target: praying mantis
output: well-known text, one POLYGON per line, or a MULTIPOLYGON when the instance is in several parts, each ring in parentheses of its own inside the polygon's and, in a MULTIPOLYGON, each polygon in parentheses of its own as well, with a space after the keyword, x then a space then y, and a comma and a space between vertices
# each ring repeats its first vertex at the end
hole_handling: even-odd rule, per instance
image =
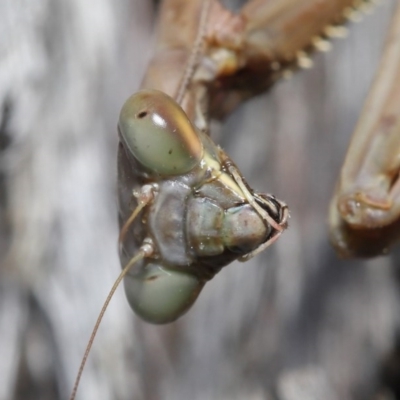
MULTIPOLYGON (((227 95, 229 101, 223 103, 225 104, 222 110, 215 110, 223 115, 236 106, 238 101, 249 96, 250 96, 259 90, 263 90, 266 86, 267 87, 272 83, 268 81, 264 82, 258 88, 259 81, 255 80, 249 84, 245 79, 243 80, 247 83, 240 82, 236 92, 234 96, 229 100, 229 96, 227 95), (252 83, 254 85, 254 89, 249 89, 252 83), (241 86, 243 83, 244 89, 241 86), (243 93, 240 91, 243 90, 243 93)), ((357 245, 355 251, 349 249, 348 245, 352 245, 354 243, 361 246, 361 255, 364 255, 365 248, 368 252, 371 250, 371 246, 365 244, 370 234, 368 233, 371 226, 366 226, 356 223, 354 228, 356 232, 355 235, 356 237, 355 242, 350 239, 345 243, 345 246, 343 246, 343 238, 340 238, 336 243, 337 245, 345 255, 358 254, 357 245), (367 231, 366 235, 363 238, 364 231, 367 231), (357 237, 362 237, 361 241, 357 237)), ((339 192, 344 188, 341 188, 342 182, 338 186, 337 193, 336 191, 335 199, 332 203, 331 214, 331 220, 333 225, 332 232, 332 236, 335 241, 336 233, 335 229, 340 229, 340 232, 344 232, 347 236, 347 227, 338 227, 343 221, 338 222, 337 210, 341 207, 338 208, 336 201, 338 197, 341 197, 343 193, 339 192)), ((384 229, 381 224, 377 227, 373 227, 373 229, 378 229, 383 238, 384 244, 379 244, 374 250, 375 253, 385 252, 388 245, 387 241, 391 242, 393 237, 392 234, 388 234, 386 231, 386 224, 384 229)), ((297 66, 305 68, 309 65, 309 59, 307 54, 300 54, 296 59, 297 66)), ((281 69, 281 65, 277 66, 276 64, 272 69, 274 73, 279 74, 288 75, 291 71, 290 69, 284 68, 281 69)), ((235 68, 235 60, 229 59, 233 55, 228 53, 227 57, 228 57, 227 66, 224 64, 222 69, 225 73, 227 68, 229 73, 229 68, 235 68)), ((197 104, 193 99, 187 99, 187 106, 188 114, 192 113, 193 116, 195 113, 195 106, 193 106, 197 104)), ((396 220, 396 215, 392 213, 389 219, 389 226, 396 220)), ((396 177, 395 173, 391 168, 391 173, 393 173, 390 180, 392 184, 393 184, 394 180, 396 177)), ((168 92, 168 89, 161 85, 160 86, 156 85, 158 89, 162 89, 163 91, 168 92)), ((230 85, 229 78, 228 76, 226 86, 227 84, 227 90, 229 93, 230 85)), ((170 83, 174 81, 174 79, 167 81, 167 86, 172 84, 170 83)), ((197 123, 201 125, 205 121, 200 119, 197 123)), ((316 46, 325 46, 320 41, 316 46)), ((190 15, 190 11, 182 14, 185 15, 190 15)), ((383 208, 393 210, 385 205, 383 208)), ((150 83, 145 83, 144 86, 150 86, 150 83)), ((195 15, 199 15, 199 10, 197 10, 195 15)), ((357 202, 361 201, 360 200, 359 195, 357 198, 357 202)), ((373 236, 376 236, 376 230, 374 230, 373 236)), ((349 237, 355 233, 352 231, 349 237)), ((396 186, 395 185, 390 185, 391 188, 396 186)), ((171 7, 172 10, 174 8, 170 5, 167 7, 171 7)), ((275 80, 275 76, 270 79, 275 80)), ((373 240, 374 245, 377 240, 373 240)), ((377 202, 372 205, 376 206, 377 202)), ((348 190, 348 186, 344 191, 348 190)), ((149 74, 151 74, 151 68, 150 70, 149 74)), ((180 79, 176 79, 175 82, 179 80, 180 79)), ((213 110, 214 112, 214 107, 211 107, 213 110)), ((346 207, 343 208, 347 211, 346 207)), ((184 65, 186 63, 180 63, 184 65)), ((155 68, 155 69, 157 73, 157 68, 155 68)), ((391 148, 395 148, 393 145, 391 148)), ((291 63, 289 61, 289 66, 291 63)), ((222 97, 224 97, 225 93, 222 97)), ((342 181, 346 179, 342 179, 342 181)), ((346 193, 343 194, 347 195, 346 193)))
MULTIPOLYGON (((185 312, 201 289, 205 280, 202 270, 213 264, 212 256, 223 256, 223 261, 216 261, 217 270, 230 261, 260 247, 265 248, 280 235, 271 233, 271 228, 280 234, 286 226, 289 215, 285 203, 273 198, 263 200, 243 183, 239 172, 222 150, 203 150, 213 146, 201 133, 208 132, 208 117, 225 115, 241 101, 264 90, 281 78, 289 75, 299 68, 308 68, 312 65, 311 52, 325 51, 330 47, 329 39, 343 34, 342 24, 349 20, 356 20, 361 11, 369 10, 373 3, 367 0, 337 1, 268 2, 257 0, 250 1, 235 14, 213 1, 184 2, 171 0, 164 3, 160 13, 158 46, 142 83, 142 88, 159 90, 172 96, 183 107, 181 112, 172 100, 154 91, 144 92, 129 99, 121 113, 119 127, 121 144, 119 152, 120 178, 121 257, 124 265, 133 257, 132 251, 126 251, 124 241, 135 243, 136 252, 145 239, 152 242, 152 254, 145 257, 162 260, 159 268, 173 268, 166 276, 174 276, 173 269, 193 270, 201 282, 190 282, 187 295, 191 300, 183 301, 185 312), (259 227, 254 227, 254 246, 247 243, 247 249, 232 255, 232 237, 245 229, 244 222, 251 224, 252 216, 237 218, 237 227, 226 221, 229 207, 248 204, 263 220, 268 233, 258 233, 259 227), (183 197, 166 195, 159 205, 151 206, 159 186, 151 188, 150 183, 192 172, 202 163, 207 165, 205 178, 198 178, 183 197), (237 197, 216 216, 211 209, 226 201, 206 189, 202 192, 203 183, 219 186, 218 191, 230 189, 237 197), (197 205, 189 205, 184 228, 174 210, 187 200, 188 196, 199 197, 197 205), (148 232, 142 233, 137 229, 127 241, 126 237, 138 213, 150 208, 139 225, 145 225, 148 232), (141 200, 140 185, 151 191, 151 199, 141 200), (137 208, 128 219, 133 196, 139 198, 137 208), (194 243, 206 241, 211 249, 201 251, 194 243), (152 216, 158 213, 171 215, 170 220, 152 216), (185 36, 178 34, 183 27, 194 34, 185 36), (195 216, 211 212, 210 220, 195 216), (219 236, 220 250, 216 250, 215 238, 219 236), (195 266, 200 257, 205 257, 205 263, 195 266), (211 167, 212 162, 222 167, 211 167)), ((400 105, 400 53, 397 39, 400 35, 400 10, 394 16, 381 69, 367 101, 364 112, 351 142, 330 209, 331 241, 342 255, 360 256, 384 253, 391 242, 400 211, 396 202, 399 165, 398 147, 399 133, 397 111, 400 105)), ((162 274, 149 272, 125 286, 132 305, 137 310, 153 296, 151 287, 159 285, 162 274), (137 297, 140 291, 147 294, 137 297)), ((180 191, 176 179, 172 191, 180 191)), ((168 323, 173 317, 159 319, 168 323)), ((149 319, 157 322, 157 316, 149 319)))

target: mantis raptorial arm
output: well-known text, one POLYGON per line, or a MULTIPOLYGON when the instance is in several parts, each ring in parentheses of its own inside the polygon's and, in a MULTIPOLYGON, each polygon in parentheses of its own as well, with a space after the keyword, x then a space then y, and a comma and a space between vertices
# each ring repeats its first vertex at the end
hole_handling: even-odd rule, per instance
POLYGON ((398 4, 387 39, 385 50, 374 82, 365 104, 363 111, 352 138, 350 144, 331 205, 330 213, 331 237, 334 245, 343 256, 365 256, 385 253, 389 245, 398 238, 398 223, 400 219, 400 183, 399 179, 400 159, 400 4, 398 4))
MULTIPOLYGON (((216 0, 212 0, 210 16, 207 26, 206 44, 202 59, 186 95, 183 108, 191 120, 202 129, 208 129, 200 112, 207 108, 212 116, 221 117, 225 116, 246 99, 264 91, 282 77, 287 78, 298 68, 310 68, 312 64, 311 54, 315 51, 327 51, 330 47, 330 38, 346 36, 346 29, 343 25, 348 21, 357 20, 362 10, 373 7, 373 0, 269 0, 253 0, 248 2, 236 13, 227 10, 216 0)), ((161 5, 158 24, 158 37, 155 53, 149 65, 141 88, 161 90, 173 97, 178 87, 193 46, 199 26, 203 0, 165 0, 161 5), (176 10, 172 14, 169 10, 176 10)))

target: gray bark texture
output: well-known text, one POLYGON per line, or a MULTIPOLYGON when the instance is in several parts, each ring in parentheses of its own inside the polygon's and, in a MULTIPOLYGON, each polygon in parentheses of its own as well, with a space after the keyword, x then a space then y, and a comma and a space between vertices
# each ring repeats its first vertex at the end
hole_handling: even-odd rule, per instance
MULTIPOLYGON (((297 73, 290 81, 278 83, 269 93, 248 102, 223 124, 215 124, 214 136, 240 168, 252 187, 286 200, 291 210, 290 228, 273 247, 245 264, 235 263, 225 268, 207 285, 194 307, 179 321, 167 326, 150 326, 132 315, 121 288, 111 302, 84 372, 77 398, 88 400, 245 400, 392 400, 400 397, 399 284, 398 253, 367 261, 339 260, 328 243, 326 220, 328 205, 345 151, 378 62, 394 2, 386 1, 360 24, 351 26, 349 38, 335 41, 332 52, 316 55, 314 69, 297 73)), ((146 0, 0 0, 0 400, 67 399, 96 316, 120 269, 117 253, 116 158, 117 142, 116 123, 121 105, 138 87, 151 53, 155 7, 146 0)))

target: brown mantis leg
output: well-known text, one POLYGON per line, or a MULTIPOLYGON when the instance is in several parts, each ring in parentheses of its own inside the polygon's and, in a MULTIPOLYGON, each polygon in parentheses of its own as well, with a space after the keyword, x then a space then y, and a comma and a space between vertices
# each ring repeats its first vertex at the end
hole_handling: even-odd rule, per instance
POLYGON ((365 104, 363 112, 352 138, 339 179, 330 210, 331 240, 342 256, 371 256, 385 253, 392 242, 397 241, 400 216, 400 183, 399 179, 400 159, 400 6, 398 4, 387 40, 383 58, 373 85, 365 104))
MULTIPOLYGON (((225 116, 244 100, 266 90, 276 81, 298 68, 309 68, 312 64, 309 54, 315 51, 326 51, 330 46, 328 39, 341 36, 345 30, 341 25, 347 22, 355 11, 354 0, 253 0, 248 2, 236 13, 227 10, 218 1, 214 0, 211 5, 210 17, 207 26, 207 35, 203 57, 188 89, 182 107, 194 123, 199 114, 198 109, 201 102, 205 108, 210 104, 210 116, 219 118, 225 116)), ((200 22, 202 1, 165 0, 160 8, 156 53, 151 61, 141 87, 161 90, 171 96, 175 94, 190 54, 200 22), (180 10, 174 14, 166 10, 180 10)))

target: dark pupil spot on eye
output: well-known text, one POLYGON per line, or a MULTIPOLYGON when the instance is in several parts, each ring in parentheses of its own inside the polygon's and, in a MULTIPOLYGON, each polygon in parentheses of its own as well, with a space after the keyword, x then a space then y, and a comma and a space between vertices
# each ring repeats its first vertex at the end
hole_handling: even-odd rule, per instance
POLYGON ((140 120, 141 119, 147 116, 148 112, 146 111, 142 111, 138 113, 137 116, 140 120))
POLYGON ((170 149, 168 153, 168 154, 172 154, 172 149, 170 149))

